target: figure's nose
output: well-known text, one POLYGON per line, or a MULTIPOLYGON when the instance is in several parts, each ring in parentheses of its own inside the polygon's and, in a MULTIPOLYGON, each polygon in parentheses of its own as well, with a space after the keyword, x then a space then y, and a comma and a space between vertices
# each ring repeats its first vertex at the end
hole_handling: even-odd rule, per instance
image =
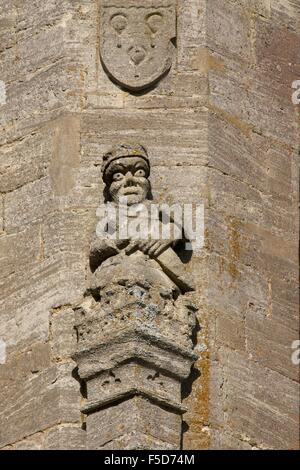
POLYGON ((134 186, 136 185, 134 177, 132 173, 131 172, 127 172, 125 176, 125 186, 134 186))
POLYGON ((139 45, 136 45, 129 48, 128 53, 133 63, 137 66, 145 60, 146 56, 146 51, 144 47, 139 45))

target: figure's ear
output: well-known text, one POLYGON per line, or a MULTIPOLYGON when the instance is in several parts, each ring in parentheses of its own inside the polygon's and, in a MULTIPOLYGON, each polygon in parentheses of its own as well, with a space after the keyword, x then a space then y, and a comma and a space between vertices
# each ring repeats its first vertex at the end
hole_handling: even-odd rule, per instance
POLYGON ((149 187, 147 197, 148 200, 153 200, 154 198, 153 199, 152 188, 151 183, 148 177, 149 187))
POLYGON ((107 202, 111 202, 112 200, 109 190, 109 186, 110 185, 106 184, 103 191, 103 196, 105 204, 107 202))

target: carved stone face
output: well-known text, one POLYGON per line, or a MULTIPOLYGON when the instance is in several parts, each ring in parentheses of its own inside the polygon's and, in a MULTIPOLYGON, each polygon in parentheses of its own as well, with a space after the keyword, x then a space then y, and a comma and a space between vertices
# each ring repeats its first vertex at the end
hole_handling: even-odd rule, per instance
POLYGON ((101 4, 101 12, 100 49, 102 62, 109 75, 118 83, 131 90, 140 90, 154 83, 171 68, 174 48, 172 40, 175 36, 176 15, 174 5, 169 0, 134 0, 103 0, 101 4))
POLYGON ((136 156, 132 156, 130 157, 124 157, 113 161, 106 170, 106 176, 109 186, 109 193, 111 198, 115 203, 119 202, 121 197, 126 197, 128 206, 141 203, 146 200, 150 189, 150 183, 148 179, 149 173, 149 168, 146 162, 143 158, 136 156))

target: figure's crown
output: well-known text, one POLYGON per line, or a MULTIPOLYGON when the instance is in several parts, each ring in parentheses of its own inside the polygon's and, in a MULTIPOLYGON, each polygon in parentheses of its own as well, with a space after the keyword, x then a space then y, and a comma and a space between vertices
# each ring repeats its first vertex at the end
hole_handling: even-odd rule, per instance
POLYGON ((139 157, 143 158, 146 162, 148 166, 150 172, 150 164, 148 154, 146 149, 142 145, 138 144, 133 144, 130 143, 118 145, 114 147, 108 152, 103 156, 102 173, 104 180, 105 178, 105 174, 110 164, 115 160, 123 158, 132 157, 139 157))

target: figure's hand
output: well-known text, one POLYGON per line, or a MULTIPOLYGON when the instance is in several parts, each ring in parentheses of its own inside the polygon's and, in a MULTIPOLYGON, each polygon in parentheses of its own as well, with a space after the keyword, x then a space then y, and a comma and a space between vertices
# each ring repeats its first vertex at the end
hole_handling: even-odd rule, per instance
POLYGON ((125 252, 128 256, 129 255, 139 250, 143 251, 140 246, 142 242, 139 240, 131 240, 127 247, 126 246, 125 252))
POLYGON ((142 240, 139 244, 139 249, 150 256, 151 257, 156 258, 173 244, 173 240, 156 240, 154 241, 150 241, 142 242, 142 240))
POLYGON ((156 258, 173 244, 173 240, 156 240, 148 241, 136 240, 132 240, 129 244, 125 251, 128 256, 138 250, 142 251, 143 253, 148 255, 151 257, 156 258))
POLYGON ((159 256, 171 246, 173 245, 173 241, 171 240, 158 240, 151 245, 148 250, 148 255, 151 257, 156 258, 159 256))

